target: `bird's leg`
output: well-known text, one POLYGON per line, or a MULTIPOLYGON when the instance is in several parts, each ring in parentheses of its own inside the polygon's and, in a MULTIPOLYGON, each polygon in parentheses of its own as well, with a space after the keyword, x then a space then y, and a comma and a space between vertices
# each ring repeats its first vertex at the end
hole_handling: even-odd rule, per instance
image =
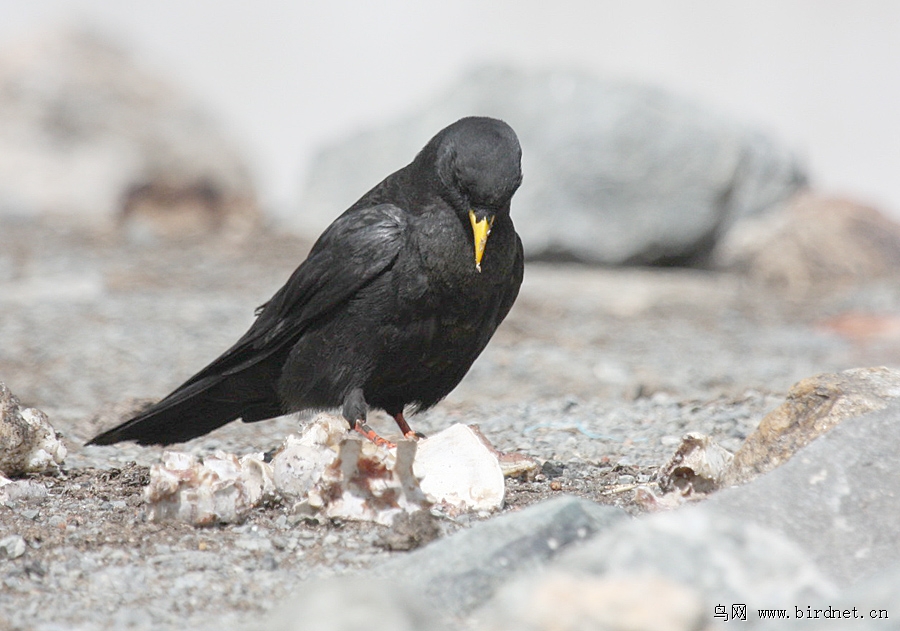
POLYGON ((365 421, 357 420, 354 424, 353 430, 354 429, 368 439, 377 445, 385 447, 389 449, 395 448, 396 444, 389 441, 378 435, 365 421))
POLYGON ((396 445, 378 435, 374 430, 369 427, 366 421, 368 406, 365 400, 361 389, 357 388, 349 393, 344 399, 342 411, 344 417, 350 424, 352 429, 358 432, 377 445, 393 449, 396 445))
POLYGON ((392 415, 395 421, 406 439, 410 439, 425 438, 425 435, 419 432, 413 431, 405 419, 402 411, 392 415))

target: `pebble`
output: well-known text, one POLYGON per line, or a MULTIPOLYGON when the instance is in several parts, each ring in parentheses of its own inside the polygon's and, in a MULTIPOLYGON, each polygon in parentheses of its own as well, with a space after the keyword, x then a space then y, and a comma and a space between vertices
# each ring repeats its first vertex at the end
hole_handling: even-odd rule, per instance
POLYGON ((0 549, 4 554, 6 558, 13 559, 21 557, 26 552, 26 542, 22 536, 16 534, 7 536, 0 540, 0 549))
POLYGON ((336 544, 340 541, 340 537, 334 533, 330 533, 326 535, 322 541, 323 546, 332 546, 336 544))
POLYGON ((288 548, 288 541, 285 537, 276 535, 271 538, 271 543, 276 549, 281 550, 288 548))
POLYGON ((234 545, 241 549, 252 552, 267 552, 272 550, 273 544, 271 540, 265 537, 249 536, 243 536, 235 540, 234 545))
POLYGON ((48 525, 53 528, 64 528, 67 523, 67 518, 61 515, 52 515, 48 521, 48 525))

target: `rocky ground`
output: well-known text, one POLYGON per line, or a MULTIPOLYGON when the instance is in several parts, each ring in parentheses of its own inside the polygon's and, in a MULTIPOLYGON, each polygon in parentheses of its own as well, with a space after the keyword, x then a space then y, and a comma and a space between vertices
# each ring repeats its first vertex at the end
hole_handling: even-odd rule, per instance
MULTIPOLYGON (((305 255, 309 243, 262 233, 244 239, 174 243, 129 241, 117 236, 96 236, 44 222, 5 220, 0 237, 0 378, 25 404, 43 409, 67 441, 70 453, 58 475, 32 475, 20 496, 0 508, 0 629, 195 629, 250 628, 299 593, 318 592, 325 577, 384 571, 461 536, 520 515, 533 515, 556 496, 573 495, 593 502, 573 505, 590 517, 596 503, 642 514, 634 489, 655 482, 655 472, 672 454, 685 431, 704 432, 733 452, 800 378, 859 366, 900 365, 900 339, 895 322, 900 283, 892 281, 824 290, 802 296, 780 294, 728 273, 671 269, 614 270, 551 264, 529 264, 521 295, 510 316, 459 388, 435 409, 411 418, 413 427, 428 434, 455 422, 476 423, 500 450, 522 452, 543 462, 542 472, 531 480, 508 480, 505 515, 438 520, 438 540, 413 553, 396 549, 398 540, 427 541, 434 533, 400 533, 372 524, 309 522, 277 503, 258 508, 244 524, 204 528, 147 521, 140 492, 162 450, 128 445, 84 448, 84 441, 136 407, 138 400, 161 397, 232 343, 250 324, 254 309, 276 290, 305 255)), ((184 446, 200 454, 222 449, 240 454, 272 449, 302 420, 291 417, 253 425, 232 424, 184 446)), ((587 536, 603 518, 585 517, 574 538, 587 536)), ((388 435, 391 420, 380 417, 373 423, 388 435)))

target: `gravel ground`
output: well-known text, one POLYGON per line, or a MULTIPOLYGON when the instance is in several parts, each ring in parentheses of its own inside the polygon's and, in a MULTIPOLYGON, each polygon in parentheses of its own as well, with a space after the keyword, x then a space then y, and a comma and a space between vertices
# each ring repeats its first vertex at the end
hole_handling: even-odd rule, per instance
MULTIPOLYGON (((82 442, 135 407, 138 399, 159 398, 229 346, 250 324, 254 310, 286 280, 310 244, 264 233, 241 242, 130 243, 49 225, 6 221, 0 237, 0 377, 25 404, 43 409, 69 442, 70 454, 59 476, 34 476, 48 491, 47 498, 0 506, 0 537, 23 537, 26 551, 10 560, 0 553, 0 629, 190 628, 199 630, 251 624, 309 578, 364 569, 403 552, 389 550, 389 529, 361 523, 307 523, 279 504, 258 508, 244 524, 201 529, 145 520, 139 492, 161 450, 130 445, 84 448, 82 442)), ((866 365, 900 366, 900 340, 840 337, 825 325, 834 317, 851 311, 884 312, 900 304, 900 283, 834 291, 812 302, 778 298, 731 275, 689 270, 616 270, 531 264, 518 304, 462 384, 437 408, 411 418, 412 427, 429 434, 455 422, 477 423, 500 450, 519 451, 547 462, 535 480, 509 480, 506 510, 514 510, 564 491, 636 511, 631 485, 650 481, 687 431, 702 431, 733 451, 795 381, 813 374, 866 365)), ((298 424, 296 416, 250 425, 234 423, 182 447, 202 454, 221 448, 240 454, 271 449, 298 424)), ((473 517, 439 523, 443 535, 464 527, 473 517)), ((372 423, 389 435, 392 421, 380 414, 372 423)))

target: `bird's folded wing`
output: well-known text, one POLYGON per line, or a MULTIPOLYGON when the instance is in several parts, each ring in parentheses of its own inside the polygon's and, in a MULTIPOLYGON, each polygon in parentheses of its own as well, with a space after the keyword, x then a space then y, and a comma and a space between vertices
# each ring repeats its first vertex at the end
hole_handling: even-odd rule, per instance
POLYGON ((391 267, 407 240, 407 220, 404 212, 390 203, 349 211, 337 219, 321 236, 313 247, 307 259, 296 270, 285 285, 266 303, 257 310, 258 316, 251 328, 225 353, 184 384, 182 388, 211 376, 225 376, 236 373, 264 359, 288 344, 293 344, 312 321, 338 308, 360 290, 391 267))

